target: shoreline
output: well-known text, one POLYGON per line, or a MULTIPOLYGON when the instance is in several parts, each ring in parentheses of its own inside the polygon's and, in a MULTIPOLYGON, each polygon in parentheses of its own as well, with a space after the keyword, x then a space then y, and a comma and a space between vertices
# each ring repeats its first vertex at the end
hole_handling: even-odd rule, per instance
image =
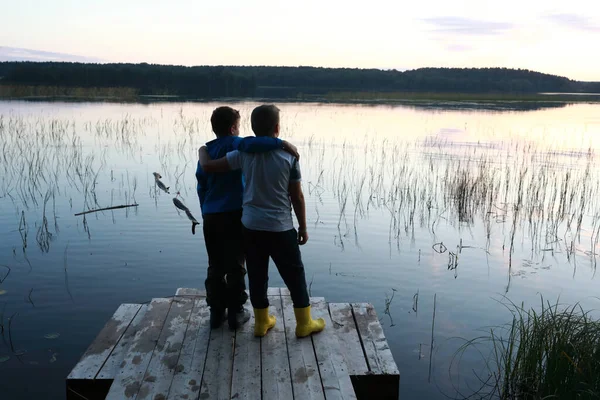
POLYGON ((377 105, 422 105, 428 103, 436 103, 486 105, 519 104, 562 105, 579 103, 596 104, 600 103, 600 95, 590 94, 559 94, 545 95, 541 94, 525 95, 497 94, 445 93, 373 93, 369 92, 349 93, 342 92, 323 95, 305 95, 294 97, 267 97, 263 96, 249 97, 218 97, 210 98, 170 95, 128 95, 124 96, 116 95, 29 95, 7 96, 0 95, 0 101, 95 102, 134 103, 154 103, 165 102, 169 103, 186 102, 196 102, 200 103, 213 102, 259 102, 308 103, 354 104, 377 105))

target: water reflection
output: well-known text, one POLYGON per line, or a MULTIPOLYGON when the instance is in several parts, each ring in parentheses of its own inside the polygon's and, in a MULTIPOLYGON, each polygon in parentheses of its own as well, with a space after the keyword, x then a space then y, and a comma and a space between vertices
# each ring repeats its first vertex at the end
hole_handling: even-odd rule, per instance
MULTIPOLYGON (((600 231, 599 197, 600 175, 596 160, 600 137, 597 106, 555 104, 517 110, 464 107, 456 109, 446 103, 380 106, 287 103, 283 105, 282 135, 300 147, 311 239, 303 252, 312 294, 335 302, 366 301, 374 302, 403 375, 402 390, 405 394, 425 393, 426 398, 443 398, 435 384, 451 388, 443 364, 449 362, 444 345, 450 336, 468 337, 485 324, 507 322, 491 295, 503 293, 516 301, 531 301, 538 292, 577 300, 596 293, 595 275, 600 231)), ((171 295, 178 286, 202 286, 206 256, 201 234, 191 236, 189 216, 178 209, 152 173, 158 170, 162 186, 176 195, 192 215, 199 215, 194 176, 197 147, 211 138, 209 116, 216 103, 96 104, 0 102, 0 134, 3 138, 0 168, 0 220, 5 229, 0 235, 0 291, 3 337, 0 368, 11 379, 3 380, 4 390, 19 396, 19 381, 45 378, 27 365, 57 366, 63 377, 119 303, 146 301, 153 297, 171 295), (50 332, 60 333, 51 348, 43 336, 50 332), (24 368, 11 373, 22 360, 24 368)), ((255 103, 240 103, 243 134, 250 134, 249 115, 255 103)), ((474 360, 452 374, 474 370, 478 365, 474 360)), ((63 389, 59 379, 50 383, 58 398, 63 389)), ((282 284, 273 276, 272 285, 282 284)))

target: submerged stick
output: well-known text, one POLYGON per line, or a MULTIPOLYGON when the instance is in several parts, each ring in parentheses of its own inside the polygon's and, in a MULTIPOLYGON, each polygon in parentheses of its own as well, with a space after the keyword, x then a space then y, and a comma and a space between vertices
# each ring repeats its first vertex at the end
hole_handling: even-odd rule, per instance
POLYGON ((435 324, 436 304, 436 300, 437 294, 434 294, 433 314, 432 323, 431 341, 430 348, 429 370, 428 378, 428 382, 432 381, 431 380, 432 360, 433 351, 434 345, 434 328, 435 324))
POLYGON ((97 209, 94 209, 74 214, 76 216, 85 215, 85 214, 97 212, 109 210, 126 208, 131 207, 136 207, 140 204, 135 203, 137 204, 125 205, 115 206, 97 209))
POLYGON ((19 312, 15 312, 12 316, 8 318, 8 328, 9 342, 11 350, 13 353, 15 352, 13 343, 12 339, 12 335, 11 328, 12 322, 14 318, 18 313, 19 312))
POLYGON ((28 299, 28 300, 32 305, 35 309, 35 305, 31 297, 32 293, 34 289, 35 288, 31 288, 29 292, 28 299))
POLYGON ((6 303, 3 303, 2 309, 0 313, 0 335, 2 335, 4 341, 4 312, 6 307, 6 303))
POLYGON ((69 288, 68 276, 67 267, 67 256, 68 244, 67 242, 64 253, 64 268, 65 280, 65 284, 66 290, 72 302, 74 302, 74 300, 69 288))
POLYGON ((5 265, 0 265, 0 267, 3 267, 7 269, 7 271, 3 278, 2 276, 0 279, 0 284, 4 282, 10 273, 11 272, 11 268, 9 266, 5 265))

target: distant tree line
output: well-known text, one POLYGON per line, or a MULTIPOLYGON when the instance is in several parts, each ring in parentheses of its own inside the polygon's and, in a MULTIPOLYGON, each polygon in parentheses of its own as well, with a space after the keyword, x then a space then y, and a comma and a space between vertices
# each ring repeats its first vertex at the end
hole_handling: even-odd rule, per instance
POLYGON ((339 69, 304 67, 293 68, 277 67, 232 67, 234 71, 253 75, 259 87, 276 88, 295 88, 318 92, 334 90, 393 92, 442 92, 465 93, 532 93, 575 90, 576 83, 566 78, 531 71, 500 68, 465 69, 453 68, 424 68, 402 72, 394 70, 387 71, 374 69, 339 69))
POLYGON ((17 84, 31 86, 55 86, 88 88, 109 87, 124 87, 137 89, 139 95, 167 95, 216 97, 253 96, 256 85, 251 75, 238 73, 227 67, 190 67, 141 64, 102 64, 39 62, 9 62, 0 64, 0 84, 17 84))
POLYGON ((567 78, 527 70, 499 68, 424 68, 407 71, 368 69, 301 67, 200 66, 193 67, 141 64, 95 64, 52 62, 0 62, 0 84, 94 88, 111 87, 123 87, 132 88, 142 95, 173 95, 212 98, 224 97, 295 97, 300 94, 321 94, 344 91, 409 92, 485 93, 524 93, 600 91, 600 83, 574 81, 567 78))

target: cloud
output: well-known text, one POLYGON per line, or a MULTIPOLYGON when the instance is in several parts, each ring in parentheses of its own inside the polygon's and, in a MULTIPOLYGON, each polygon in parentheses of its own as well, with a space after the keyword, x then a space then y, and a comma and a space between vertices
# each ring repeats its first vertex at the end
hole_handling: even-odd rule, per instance
POLYGON ((425 18, 423 21, 435 27, 431 31, 438 33, 464 35, 500 35, 512 29, 515 25, 508 23, 476 20, 459 17, 446 16, 448 17, 443 17, 425 18))
POLYGON ((545 16, 546 19, 552 22, 562 26, 578 30, 589 31, 593 32, 600 33, 600 24, 595 24, 587 17, 575 14, 563 13, 559 14, 550 14, 545 16))
POLYGON ((462 44, 452 43, 453 44, 449 44, 446 46, 446 50, 453 52, 465 52, 473 50, 474 49, 470 46, 462 44))
POLYGON ((101 59, 92 57, 87 57, 69 54, 42 51, 19 48, 7 47, 0 46, 0 61, 37 61, 41 62, 46 61, 60 61, 75 62, 100 63, 106 61, 101 59))

